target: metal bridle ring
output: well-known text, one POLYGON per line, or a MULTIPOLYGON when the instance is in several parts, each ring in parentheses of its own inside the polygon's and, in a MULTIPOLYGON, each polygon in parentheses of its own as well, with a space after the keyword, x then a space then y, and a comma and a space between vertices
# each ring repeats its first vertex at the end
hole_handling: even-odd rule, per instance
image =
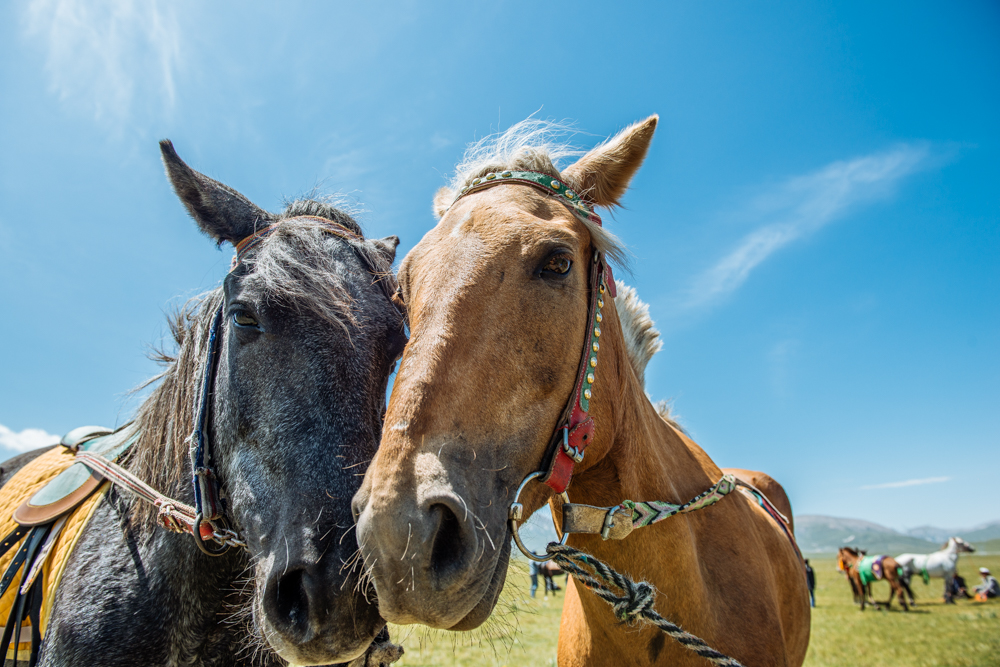
MULTIPOLYGON (((194 520, 192 531, 196 544, 201 551, 209 556, 216 557, 224 555, 231 547, 227 542, 223 542, 220 548, 216 550, 210 549, 205 543, 207 540, 202 539, 200 528, 202 524, 206 522, 202 513, 198 513, 194 520)), ((216 532, 213 524, 213 537, 211 541, 218 543, 217 539, 214 537, 216 532)))
MULTIPOLYGON (((526 476, 516 491, 515 497, 509 508, 508 517, 509 523, 515 543, 521 552, 529 559, 538 562, 544 562, 551 559, 546 555, 540 556, 527 548, 521 540, 518 531, 518 523, 523 517, 523 506, 518 501, 523 490, 528 483, 536 478, 543 477, 545 473, 541 471, 537 471, 526 476)), ((561 533, 557 526, 553 517, 553 523, 557 533, 560 537, 559 544, 564 545, 568 537, 568 533, 561 533)), ((564 491, 560 495, 564 503, 569 503, 568 494, 564 491)))

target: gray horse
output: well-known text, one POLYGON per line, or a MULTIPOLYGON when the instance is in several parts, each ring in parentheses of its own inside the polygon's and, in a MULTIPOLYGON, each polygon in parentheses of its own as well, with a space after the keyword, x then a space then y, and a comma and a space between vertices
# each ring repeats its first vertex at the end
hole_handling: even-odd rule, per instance
MULTIPOLYGON (((156 512, 126 492, 109 491, 71 556, 52 608, 39 659, 41 665, 246 665, 323 664, 350 661, 352 665, 377 665, 398 658, 399 649, 390 644, 374 598, 360 582, 350 502, 379 443, 388 377, 406 342, 402 316, 390 299, 396 286, 391 270, 398 238, 364 239, 356 222, 342 211, 317 201, 296 201, 278 215, 261 210, 235 191, 187 167, 166 140, 160 144, 167 173, 179 198, 203 231, 217 242, 237 243, 279 222, 267 237, 246 251, 219 288, 190 304, 170 322, 178 347, 176 356, 162 358, 167 367, 130 426, 140 434, 123 465, 160 492, 192 505, 190 444, 204 377, 210 325, 220 307, 223 312, 208 429, 230 524, 248 544, 214 559, 201 552, 192 536, 157 529, 156 512)), ((0 471, 3 483, 43 449, 8 460, 0 471)))

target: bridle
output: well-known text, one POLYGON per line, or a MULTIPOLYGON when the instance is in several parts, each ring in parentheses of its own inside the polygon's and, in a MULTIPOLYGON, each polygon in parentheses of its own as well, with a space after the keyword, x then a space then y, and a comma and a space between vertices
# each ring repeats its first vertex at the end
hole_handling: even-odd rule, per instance
MULTIPOLYGON (((227 519, 223 491, 216 472, 209 424, 215 373, 217 364, 220 333, 225 307, 224 299, 214 316, 210 330, 202 391, 194 430, 191 436, 195 518, 191 531, 200 550, 210 556, 219 556, 227 552, 233 542, 224 538, 230 536, 236 538, 238 544, 243 542, 230 527, 227 519), (212 549, 206 545, 211 540, 220 546, 212 549), (205 539, 204 534, 210 534, 212 539, 205 539)), ((298 216, 275 222, 236 243, 230 274, 240 266, 249 251, 255 248, 282 225, 303 221, 320 225, 323 232, 350 241, 364 241, 363 237, 339 223, 317 216, 298 216)), ((367 264, 367 259, 362 256, 362 260, 367 264)))
MULTIPOLYGON (((778 523, 802 559, 788 526, 789 522, 758 489, 732 475, 726 475, 704 492, 681 504, 664 501, 625 501, 613 507, 598 507, 570 503, 567 492, 575 465, 583 461, 586 448, 594 440, 595 424, 589 413, 600 347, 605 296, 616 297, 616 290, 611 268, 601 250, 595 249, 588 270, 588 308, 586 340, 572 393, 560 416, 539 469, 527 475, 518 487, 508 511, 508 520, 516 545, 527 558, 539 562, 549 560, 551 555, 534 553, 522 543, 517 525, 525 518, 523 505, 519 501, 520 495, 530 482, 537 480, 549 486, 563 501, 563 518, 558 545, 564 545, 570 533, 600 534, 603 539, 623 539, 634 529, 654 524, 675 515, 695 511, 716 503, 738 487, 778 523)), ((464 196, 498 185, 509 184, 529 186, 555 198, 583 221, 602 226, 602 219, 593 211, 593 205, 556 177, 538 172, 509 170, 497 173, 491 172, 462 188, 452 205, 464 196)))
MULTIPOLYGON (((195 503, 193 507, 159 493, 120 465, 97 454, 84 451, 77 451, 76 458, 114 484, 125 488, 158 508, 158 519, 163 527, 173 531, 192 534, 200 551, 210 556, 222 556, 234 545, 247 549, 246 542, 230 527, 224 493, 216 469, 213 444, 210 435, 211 407, 225 305, 224 298, 213 317, 209 332, 203 380, 194 429, 188 440, 191 444, 192 476, 195 503)), ((235 271, 246 258, 248 253, 282 225, 298 222, 308 222, 319 225, 323 232, 348 241, 361 242, 363 237, 337 222, 316 216, 299 216, 279 220, 234 244, 236 251, 229 273, 235 271)), ((392 304, 392 292, 383 282, 384 277, 363 253, 357 252, 360 258, 374 275, 379 276, 380 286, 392 304)))
MULTIPOLYGON (((787 520, 756 488, 728 473, 702 493, 682 504, 659 501, 638 502, 627 500, 611 508, 570 503, 566 490, 571 480, 574 466, 583 460, 586 448, 594 438, 595 424, 589 414, 599 350, 605 295, 615 298, 615 282, 604 254, 596 248, 589 269, 588 285, 589 291, 586 341, 573 390, 560 416, 539 470, 528 474, 521 482, 508 509, 508 522, 516 545, 528 559, 538 562, 552 560, 612 606, 618 619, 625 622, 639 618, 654 625, 689 649, 719 666, 741 667, 739 662, 713 649, 702 640, 661 616, 653 609, 655 590, 646 582, 636 583, 592 556, 565 544, 569 533, 601 534, 602 539, 623 539, 635 529, 654 524, 675 515, 696 511, 714 504, 739 487, 777 521, 802 560, 787 520), (524 519, 524 506, 518 501, 524 488, 533 480, 539 480, 561 496, 563 514, 559 543, 549 543, 544 554, 535 554, 522 543, 517 524, 524 519)), ((601 226, 602 222, 592 205, 555 177, 536 171, 491 172, 462 188, 452 205, 464 196, 495 185, 508 184, 525 185, 555 197, 580 219, 601 226)))
MULTIPOLYGON (((600 347, 601 327, 606 296, 615 297, 616 291, 612 271, 602 251, 595 249, 588 267, 588 310, 586 340, 572 393, 560 416, 539 470, 528 475, 519 486, 509 512, 515 543, 528 558, 541 562, 550 559, 533 553, 524 546, 518 533, 517 524, 523 517, 523 506, 517 501, 522 491, 530 481, 539 480, 568 502, 567 491, 575 465, 583 461, 586 448, 594 438, 595 424, 589 412, 600 347)), ((569 209, 577 218, 601 227, 602 219, 594 210, 593 205, 557 178, 540 172, 507 170, 497 173, 491 172, 462 188, 452 204, 470 194, 498 185, 511 184, 529 186, 554 198, 569 209)), ((567 534, 563 533, 560 544, 565 542, 567 534)))
MULTIPOLYGON (((588 309, 586 342, 579 365, 573 390, 558 422, 543 460, 541 481, 558 494, 564 494, 570 482, 575 464, 582 462, 586 448, 594 438, 594 421, 589 415, 590 402, 598 359, 605 294, 616 297, 616 290, 611 268, 600 250, 595 249, 589 266, 588 291, 588 309)), ((580 219, 602 227, 602 218, 593 211, 593 206, 563 182, 549 175, 533 171, 504 171, 499 173, 488 173, 484 177, 475 179, 461 191, 455 201, 467 195, 496 185, 509 184, 527 185, 554 197, 580 219)))

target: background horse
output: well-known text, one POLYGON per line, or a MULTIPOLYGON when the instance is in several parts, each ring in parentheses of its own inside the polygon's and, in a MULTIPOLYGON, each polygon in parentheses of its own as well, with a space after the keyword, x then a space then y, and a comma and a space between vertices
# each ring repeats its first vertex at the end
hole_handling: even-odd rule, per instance
POLYGON ((554 561, 547 561, 539 565, 539 573, 543 576, 546 594, 550 592, 554 595, 559 588, 554 581, 554 577, 561 575, 566 574, 554 561))
MULTIPOLYGON (((866 559, 866 552, 850 547, 841 547, 838 552, 838 568, 846 573, 857 601, 860 597, 860 607, 863 612, 867 601, 878 608, 880 604, 873 599, 871 589, 871 581, 866 581, 866 575, 862 561, 866 559)), ((908 611, 907 603, 905 594, 906 588, 902 580, 902 569, 892 556, 877 556, 872 558, 880 559, 877 567, 881 568, 881 577, 875 578, 883 578, 890 584, 890 595, 885 605, 887 609, 891 607, 893 596, 898 594, 900 603, 904 611, 908 611)))
MULTIPOLYGON (((852 590, 852 596, 855 604, 860 606, 862 602, 862 598, 866 595, 866 591, 860 587, 860 581, 856 581, 850 574, 850 568, 848 568, 845 560, 841 558, 838 551, 837 570, 845 576, 852 590)), ((858 549, 858 554, 863 557, 868 552, 858 549)), ((868 592, 870 603, 874 605, 875 601, 870 596, 870 590, 868 592)))
POLYGON ((952 584, 957 568, 959 553, 971 553, 975 551, 974 547, 959 537, 951 537, 948 542, 941 550, 928 554, 914 554, 908 553, 897 556, 896 561, 902 566, 911 604, 915 604, 912 592, 909 586, 912 575, 917 574, 923 578, 926 586, 930 578, 942 578, 944 582, 944 598, 947 603, 953 603, 952 584))
MULTIPOLYGON (((392 646, 371 642, 385 628, 374 602, 358 584, 358 571, 344 565, 355 551, 354 539, 343 539, 352 526, 349 501, 360 482, 357 472, 373 455, 378 442, 388 375, 405 342, 401 315, 389 299, 395 286, 390 269, 398 239, 366 240, 352 217, 318 201, 296 201, 278 216, 259 209, 238 193, 188 168, 168 142, 161 142, 163 158, 174 189, 196 222, 214 241, 236 243, 276 224, 273 231, 245 253, 221 286, 182 310, 170 323, 178 348, 176 357, 162 357, 167 369, 128 427, 140 435, 127 456, 126 467, 158 490, 185 503, 194 504, 188 438, 192 431, 205 368, 210 326, 219 307, 224 309, 210 415, 215 465, 226 498, 230 524, 249 546, 212 559, 201 552, 191 536, 157 529, 156 511, 112 487, 77 543, 57 593, 39 657, 42 665, 244 665, 321 664, 352 660, 391 661, 392 646)), ((4 482, 42 451, 17 456, 3 465, 4 482)))
MULTIPOLYGON (((682 503, 718 484, 723 473, 698 445, 662 419, 646 396, 614 303, 595 279, 599 257, 620 258, 623 248, 573 202, 577 196, 596 206, 615 207, 644 157, 658 120, 654 117, 631 127, 560 172, 552 162, 568 153, 561 147, 543 143, 530 124, 513 128, 493 142, 473 146, 451 186, 438 192, 433 208, 441 220, 403 260, 398 276, 411 331, 390 400, 382 442, 354 503, 361 549, 378 592, 380 611, 389 621, 460 630, 476 628, 490 615, 505 579, 510 551, 509 507, 525 477, 543 468, 546 456, 560 456, 554 436, 583 376, 589 388, 579 391, 596 426, 572 437, 590 437, 569 489, 571 501, 609 509, 628 499, 682 503), (548 190, 507 181, 515 172, 548 190), (601 310, 592 317, 593 298, 601 310)), ((622 572, 649 581, 658 592, 656 609, 720 651, 752 665, 801 665, 808 645, 810 610, 803 564, 787 534, 760 505, 736 491, 708 508, 647 526, 619 542, 591 534, 571 534, 568 542, 622 572)), ((559 637, 559 664, 701 664, 701 659, 649 626, 624 632, 610 607, 573 581, 568 587, 559 637)), ((534 484, 521 494, 525 518, 553 495, 549 486, 534 484)))

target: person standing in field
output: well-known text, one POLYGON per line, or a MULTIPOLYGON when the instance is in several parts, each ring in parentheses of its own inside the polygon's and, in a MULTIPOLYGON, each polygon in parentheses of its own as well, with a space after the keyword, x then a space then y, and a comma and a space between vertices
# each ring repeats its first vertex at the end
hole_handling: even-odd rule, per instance
POLYGON ((815 584, 815 576, 814 571, 810 564, 808 559, 805 560, 807 584, 810 598, 810 606, 815 608, 815 598, 814 594, 815 584))
POLYGON ((531 582, 530 593, 531 597, 534 598, 538 587, 538 577, 540 573, 540 563, 531 560, 530 567, 530 578, 531 582))
POLYGON ((978 598, 980 595, 986 598, 992 598, 1000 596, 1000 585, 995 577, 994 578, 986 567, 980 567, 979 571, 982 578, 982 584, 976 587, 975 590, 978 598))

